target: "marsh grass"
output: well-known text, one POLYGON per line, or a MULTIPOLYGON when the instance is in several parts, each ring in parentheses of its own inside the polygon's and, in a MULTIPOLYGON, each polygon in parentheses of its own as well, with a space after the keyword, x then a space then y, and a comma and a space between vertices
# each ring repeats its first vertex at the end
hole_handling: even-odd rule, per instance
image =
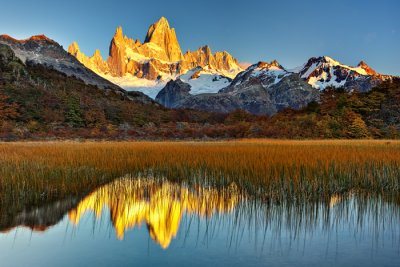
POLYGON ((398 202, 400 187, 400 141, 375 141, 371 140, 359 141, 341 140, 327 141, 240 140, 242 141, 204 142, 36 142, 0 143, 0 206, 2 210, 11 205, 19 209, 70 196, 81 196, 100 186, 126 174, 142 176, 162 177, 174 182, 182 182, 217 187, 234 183, 248 195, 267 201, 280 202, 290 200, 330 199, 333 194, 344 194, 351 191, 360 191, 384 196, 398 202))

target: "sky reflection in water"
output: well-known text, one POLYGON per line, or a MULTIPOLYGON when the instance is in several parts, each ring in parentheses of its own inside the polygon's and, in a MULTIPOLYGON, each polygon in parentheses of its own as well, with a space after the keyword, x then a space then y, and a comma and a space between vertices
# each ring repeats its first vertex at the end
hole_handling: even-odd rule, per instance
POLYGON ((324 202, 269 204, 248 198, 239 192, 238 188, 234 185, 218 190, 214 188, 201 186, 183 186, 165 181, 123 178, 98 189, 70 207, 71 202, 61 203, 20 215, 15 218, 15 224, 28 226, 1 230, 0 239, 0 261, 3 266, 141 266, 165 265, 178 266, 223 266, 337 266, 400 266, 400 214, 398 206, 377 198, 363 197, 352 194, 334 195, 324 202), (65 216, 58 216, 63 208, 65 216))

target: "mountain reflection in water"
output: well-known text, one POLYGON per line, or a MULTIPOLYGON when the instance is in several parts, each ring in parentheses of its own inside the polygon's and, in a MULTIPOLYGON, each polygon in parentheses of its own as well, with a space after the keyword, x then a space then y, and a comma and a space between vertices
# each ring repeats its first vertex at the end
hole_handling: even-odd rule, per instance
MULTIPOLYGON (((163 179, 132 177, 128 175, 100 187, 85 196, 67 198, 19 212, 2 209, 10 214, 0 217, 0 249, 9 249, 0 256, 0 261, 8 259, 9 266, 29 266, 20 263, 18 255, 22 251, 30 253, 27 262, 48 248, 59 256, 86 251, 92 256, 87 261, 103 261, 110 266, 114 258, 107 258, 107 252, 121 253, 121 257, 137 253, 126 261, 132 264, 138 260, 151 266, 159 265, 166 258, 180 265, 207 266, 209 259, 229 262, 233 266, 259 266, 265 263, 284 262, 291 266, 296 265, 300 258, 304 266, 312 266, 322 257, 326 262, 325 266, 332 266, 341 263, 348 267, 361 262, 363 266, 376 266, 377 262, 392 266, 400 266, 400 212, 398 195, 373 194, 366 192, 353 191, 333 194, 316 199, 298 199, 264 194, 262 198, 244 193, 235 183, 225 187, 214 187, 207 184, 194 184, 176 183, 163 179), (24 245, 24 235, 29 243, 36 242, 27 249, 24 245), (19 245, 17 250, 6 246, 15 243, 19 245), (143 246, 144 241, 150 237, 153 241, 143 246), (62 240, 62 245, 57 246, 57 241, 62 240), (364 255, 373 257, 374 261, 364 255), (39 231, 38 235, 31 234, 39 231), (133 253, 132 246, 136 249, 133 253)), ((86 262, 75 265, 68 259, 63 266, 89 266, 86 262)))
POLYGON ((159 182, 149 178, 141 179, 123 178, 101 187, 86 197, 78 204, 76 208, 68 212, 68 216, 71 223, 78 225, 81 218, 87 211, 93 211, 99 219, 101 216, 104 208, 108 208, 110 212, 110 217, 118 238, 123 239, 126 230, 146 224, 152 239, 165 249, 170 245, 171 241, 177 235, 182 217, 185 213, 189 215, 196 215, 202 218, 206 217, 208 218, 212 217, 214 213, 226 213, 232 211, 239 201, 243 198, 234 184, 224 189, 206 188, 199 186, 189 187, 176 184, 167 181, 159 182))

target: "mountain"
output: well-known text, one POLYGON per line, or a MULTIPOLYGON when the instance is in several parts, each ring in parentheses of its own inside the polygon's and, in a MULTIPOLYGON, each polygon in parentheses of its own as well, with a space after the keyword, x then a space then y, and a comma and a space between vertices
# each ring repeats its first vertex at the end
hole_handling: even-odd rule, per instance
MULTIPOLYGON (((16 140, 21 139, 36 140, 82 138, 109 139, 179 139, 272 137, 279 138, 398 138, 400 134, 400 79, 393 77, 366 92, 337 90, 333 88, 318 90, 310 85, 296 73, 285 69, 277 62, 255 64, 236 77, 230 85, 215 93, 191 95, 191 82, 208 73, 207 69, 192 70, 190 77, 180 77, 189 81, 184 82, 180 79, 171 80, 157 98, 166 100, 165 106, 184 106, 202 110, 210 109, 224 113, 214 113, 185 109, 167 109, 136 92, 126 92, 122 90, 102 89, 97 86, 88 84, 74 76, 70 76, 45 64, 38 64, 28 60, 23 62, 9 45, 0 44, 0 140, 16 140), (253 115, 237 109, 244 109, 257 114, 276 114, 270 117, 253 115)), ((31 42, 42 42, 43 37, 38 40, 32 37, 31 42)), ((28 213, 26 219, 31 220, 28 213)))
POLYGON ((63 47, 56 42, 43 35, 33 36, 24 40, 18 40, 6 35, 0 35, 0 44, 6 45, 11 48, 16 56, 24 63, 43 65, 47 67, 58 71, 67 75, 76 77, 88 84, 94 85, 100 88, 114 90, 122 92, 123 90, 119 87, 98 75, 83 65, 79 61, 64 50, 63 47))
POLYGON ((202 67, 210 69, 229 78, 233 78, 242 70, 237 60, 231 55, 225 51, 221 52, 217 52, 213 54, 210 47, 206 45, 206 46, 201 47, 197 50, 192 52, 190 50, 186 52, 184 56, 185 60, 185 67, 190 69, 198 67, 202 67))
POLYGON ((351 67, 343 64, 327 56, 322 57, 312 57, 301 67, 294 71, 295 72, 299 73, 300 77, 306 80, 312 86, 317 89, 323 90, 329 86, 337 88, 341 87, 348 91, 355 90, 361 92, 367 92, 382 82, 391 78, 391 76, 386 75, 382 75, 378 73, 370 67, 362 60, 356 67, 351 67))
MULTIPOLYGON (((237 60, 226 51, 213 54, 208 46, 201 47, 196 51, 188 51, 183 55, 176 34, 175 29, 171 28, 166 18, 162 17, 159 21, 150 26, 143 43, 138 40, 131 39, 124 35, 121 27, 118 27, 112 40, 111 40, 108 58, 103 60, 97 49, 93 56, 88 57, 81 52, 77 43, 73 42, 68 48, 68 52, 75 57, 83 64, 98 74, 126 88, 134 88, 136 89, 152 87, 162 84, 161 89, 169 79, 177 77, 196 67, 206 67, 225 76, 232 78, 242 70, 237 60)), ((149 89, 143 91, 148 93, 149 89)))
POLYGON ((22 46, 16 48, 11 45, 0 43, 0 140, 37 139, 59 138, 66 139, 74 138, 121 139, 192 138, 201 138, 209 136, 218 137, 233 137, 238 133, 234 130, 227 134, 225 130, 236 127, 232 121, 229 126, 224 125, 224 120, 230 115, 183 109, 177 110, 167 109, 141 93, 135 92, 128 92, 106 81, 106 85, 111 85, 105 89, 88 83, 76 76, 83 77, 88 73, 102 81, 96 74, 87 69, 73 57, 69 56, 71 62, 62 57, 56 44, 42 37, 34 37, 26 41, 20 41, 22 46), (35 54, 35 61, 25 59, 22 55, 27 55, 31 58, 31 53, 35 54), (30 52, 29 47, 36 47, 35 52, 30 52), (55 64, 57 60, 62 61, 62 65, 55 64), (66 65, 75 67, 67 68, 66 65))
POLYGON ((182 75, 178 76, 178 79, 190 85, 191 88, 189 93, 195 95, 203 93, 217 93, 221 89, 227 87, 231 83, 232 79, 221 74, 208 66, 204 67, 197 67, 189 71, 182 75))
POLYGON ((302 66, 291 70, 287 70, 275 60, 270 63, 260 62, 249 67, 234 78, 231 83, 217 92, 207 87, 207 85, 196 84, 180 77, 179 81, 173 81, 167 84, 156 97, 156 101, 171 108, 193 108, 207 111, 230 112, 239 108, 258 115, 272 115, 286 108, 300 109, 313 101, 319 101, 319 96, 322 91, 330 87, 341 88, 349 92, 366 92, 386 81, 391 81, 394 77, 387 75, 381 75, 362 61, 357 67, 352 67, 339 63, 328 56, 311 58, 302 66))
POLYGON ((183 60, 183 55, 178 41, 176 36, 175 29, 169 27, 169 23, 165 17, 162 17, 158 22, 151 25, 149 29, 145 39, 144 44, 154 44, 161 48, 161 53, 165 53, 165 59, 170 62, 174 62, 183 60))
POLYGON ((259 115, 271 115, 286 108, 293 108, 298 109, 303 107, 312 101, 318 101, 319 97, 318 91, 313 88, 302 79, 295 73, 287 72, 276 60, 270 63, 262 62, 251 66, 245 71, 240 73, 229 85, 215 93, 192 94, 192 85, 186 83, 181 79, 174 81, 170 81, 165 88, 163 88, 157 96, 155 100, 168 107, 177 108, 191 108, 209 111, 222 112, 231 112, 237 109, 242 109, 251 113, 259 115))

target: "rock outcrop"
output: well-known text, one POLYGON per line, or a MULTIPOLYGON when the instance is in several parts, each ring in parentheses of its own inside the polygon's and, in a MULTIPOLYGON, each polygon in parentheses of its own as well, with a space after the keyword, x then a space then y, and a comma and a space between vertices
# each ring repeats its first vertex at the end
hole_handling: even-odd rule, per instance
POLYGON ((169 108, 173 108, 177 107, 182 100, 190 96, 189 91, 190 93, 190 85, 181 81, 182 80, 178 79, 176 80, 172 80, 168 82, 162 91, 160 91, 156 97, 156 101, 163 105, 164 106, 169 108))
MULTIPOLYGON (((319 101, 320 92, 328 87, 341 88, 349 92, 355 91, 362 92, 367 92, 384 81, 393 79, 393 76, 379 74, 364 62, 360 62, 357 67, 350 67, 325 56, 311 58, 301 67, 294 70, 287 70, 275 60, 271 62, 260 62, 251 66, 236 76, 231 83, 217 92, 203 90, 190 79, 199 79, 202 69, 197 71, 193 70, 182 76, 182 81, 170 83, 168 87, 161 90, 156 100, 164 104, 164 97, 176 94, 181 88, 190 86, 189 90, 185 89, 185 94, 180 94, 179 98, 169 97, 168 107, 179 108, 179 107, 192 108, 210 111, 229 112, 239 108, 254 114, 267 115, 272 115, 286 108, 301 109, 312 101, 319 101), (192 89, 195 84, 195 90, 192 89)), ((215 62, 209 49, 205 46, 200 52, 184 55, 189 58, 193 56, 198 57, 200 61, 211 65, 215 62)))
MULTIPOLYGON (((125 75, 126 71, 126 55, 125 42, 122 29, 121 27, 118 27, 114 36, 111 42, 110 46, 108 62, 110 73, 115 76, 121 76, 125 75)), ((99 72, 100 70, 95 69, 95 71, 99 72)))
POLYGON ((230 85, 214 94, 204 94, 192 95, 188 89, 188 85, 179 80, 170 82, 157 96, 156 101, 173 108, 192 108, 202 110, 220 112, 230 112, 237 109, 242 109, 254 114, 261 115, 272 115, 286 108, 290 108, 299 109, 305 106, 310 102, 319 100, 319 91, 313 88, 297 74, 286 71, 276 60, 270 63, 262 62, 251 66, 245 71, 241 73, 234 79, 230 85))
POLYGON ((321 57, 311 57, 298 72, 301 78, 306 80, 312 86, 317 89, 323 90, 328 87, 343 88, 348 91, 352 91, 367 92, 384 81, 392 78, 387 75, 382 75, 378 73, 371 68, 363 61, 360 62, 357 67, 351 67, 343 64, 327 56, 321 57))
POLYGON ((114 36, 110 44, 109 55, 108 59, 104 62, 97 51, 92 57, 85 56, 80 50, 76 42, 72 43, 69 48, 68 52, 79 60, 84 65, 103 77, 110 75, 114 77, 122 77, 129 75, 139 78, 144 78, 150 80, 168 80, 183 74, 196 67, 208 67, 226 76, 233 77, 242 70, 237 61, 226 51, 213 54, 207 45, 193 52, 188 51, 183 56, 176 34, 175 29, 171 28, 166 18, 162 17, 159 21, 150 26, 143 44, 138 40, 134 40, 124 36, 122 28, 118 27, 114 36))
POLYGON ((217 52, 213 54, 209 46, 203 46, 197 50, 192 52, 190 50, 186 52, 184 56, 185 60, 185 66, 188 70, 199 66, 202 67, 207 67, 212 69, 217 70, 222 74, 229 77, 233 77, 242 70, 237 60, 231 56, 228 52, 225 51, 221 52, 217 52))
POLYGON ((183 60, 183 57, 181 49, 176 36, 175 29, 170 27, 168 22, 165 17, 161 17, 159 21, 150 26, 147 34, 145 39, 145 43, 151 43, 156 45, 161 48, 161 52, 165 53, 165 58, 170 62, 179 61, 183 60))
MULTIPOLYGON (((122 91, 121 88, 96 74, 88 68, 75 57, 65 51, 61 45, 43 35, 33 36, 31 38, 23 40, 17 40, 7 35, 0 35, 0 44, 6 45, 12 49, 15 54, 23 63, 38 64, 54 69, 67 75, 68 76, 74 76, 84 81, 85 83, 95 85, 103 89, 111 89, 113 90, 122 91)), ((71 51, 74 51, 76 55, 84 61, 88 60, 78 51, 80 50, 76 43, 71 46, 71 51)), ((87 61, 86 64, 90 64, 87 61)))

